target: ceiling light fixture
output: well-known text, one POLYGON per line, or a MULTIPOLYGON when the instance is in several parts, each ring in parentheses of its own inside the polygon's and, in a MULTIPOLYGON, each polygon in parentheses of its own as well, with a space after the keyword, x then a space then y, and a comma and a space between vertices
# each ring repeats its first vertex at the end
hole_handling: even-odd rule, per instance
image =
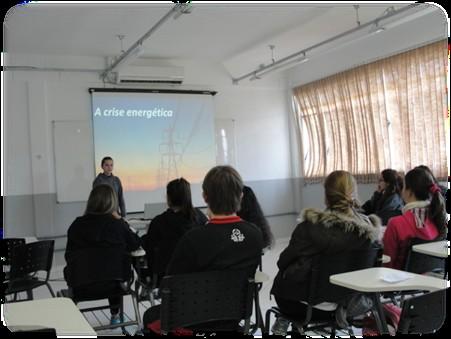
POLYGON ((368 33, 371 34, 375 34, 380 33, 385 31, 385 27, 381 26, 379 26, 379 23, 380 22, 376 21, 371 28, 368 33))
MULTIPOLYGON (((358 31, 366 29, 369 27, 375 26, 374 32, 382 32, 385 28, 379 25, 381 21, 418 7, 421 11, 420 3, 415 3, 396 9, 392 6, 387 8, 382 15, 375 19, 364 24, 361 24, 357 16, 357 25, 356 27, 344 32, 318 43, 306 48, 301 51, 297 52, 263 67, 260 67, 255 70, 236 78, 232 78, 233 84, 237 84, 242 80, 249 78, 251 80, 255 80, 259 79, 264 75, 272 71, 285 69, 308 60, 306 57, 306 53, 311 51, 317 48, 348 36, 358 31)), ((354 7, 356 10, 357 15, 358 13, 358 7, 354 7)))
POLYGON ((286 70, 286 69, 294 67, 294 66, 308 61, 309 59, 305 56, 305 52, 301 56, 292 60, 289 60, 285 62, 274 65, 275 61, 271 64, 267 66, 259 67, 262 68, 258 71, 255 71, 253 76, 248 79, 251 81, 260 79, 265 75, 272 72, 277 70, 279 71, 286 70))

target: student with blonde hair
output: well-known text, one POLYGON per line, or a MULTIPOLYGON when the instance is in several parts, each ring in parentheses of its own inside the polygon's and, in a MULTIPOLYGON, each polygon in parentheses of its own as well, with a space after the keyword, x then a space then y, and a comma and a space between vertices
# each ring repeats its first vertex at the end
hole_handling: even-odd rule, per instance
MULTIPOLYGON (((298 224, 292 235, 288 247, 281 253, 277 263, 279 271, 274 281, 271 292, 274 296, 278 306, 284 314, 296 319, 304 319, 308 307, 300 301, 306 300, 309 293, 308 278, 312 265, 313 257, 322 254, 329 254, 342 253, 348 251, 370 249, 377 240, 380 232, 380 219, 374 215, 366 216, 358 212, 355 199, 356 191, 356 183, 354 177, 347 171, 334 171, 328 175, 324 183, 326 209, 323 211, 311 208, 304 210, 302 217, 302 222, 298 224)), ((279 316, 272 329, 273 334, 280 335, 285 335, 290 322, 279 316)), ((325 308, 324 302, 313 307, 312 319, 324 317, 321 310, 325 308)))

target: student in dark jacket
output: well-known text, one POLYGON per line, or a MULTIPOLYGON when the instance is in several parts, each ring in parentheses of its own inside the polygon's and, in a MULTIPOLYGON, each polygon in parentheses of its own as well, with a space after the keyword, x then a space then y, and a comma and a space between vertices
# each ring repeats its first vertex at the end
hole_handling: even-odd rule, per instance
POLYGON ((397 216, 402 214, 402 210, 404 203, 401 196, 402 186, 402 179, 398 172, 392 169, 386 169, 381 172, 381 177, 379 178, 378 187, 371 198, 361 207, 366 215, 375 214, 381 218, 383 225, 387 225, 388 221, 391 217, 397 216))
POLYGON ((252 223, 258 227, 261 231, 263 236, 264 248, 269 249, 273 246, 274 242, 274 238, 267 220, 265 217, 261 207, 252 189, 247 186, 243 186, 243 196, 241 201, 240 210, 236 213, 239 217, 248 222, 252 223))
MULTIPOLYGON (((307 306, 299 301, 307 300, 308 290, 307 278, 309 274, 314 256, 321 254, 331 254, 362 249, 369 249, 378 238, 380 231, 380 219, 374 215, 366 216, 357 212, 353 198, 356 187, 355 181, 352 175, 345 171, 334 171, 325 180, 326 210, 306 209, 302 215, 302 222, 298 224, 291 237, 288 247, 281 253, 277 264, 279 271, 274 281, 271 292, 274 296, 278 306, 282 312, 295 318, 302 319, 306 314, 307 306)), ((273 334, 285 334, 289 323, 284 319, 279 317, 273 327, 273 334)), ((325 309, 323 303, 315 306, 312 317, 315 320, 317 309, 325 309)))
MULTIPOLYGON (((263 240, 261 232, 256 226, 241 219, 236 213, 239 208, 243 187, 242 179, 236 170, 229 166, 216 166, 207 173, 202 186, 204 199, 208 206, 209 222, 203 227, 199 227, 187 232, 178 243, 167 269, 167 274, 172 275, 196 272, 224 270, 249 270, 249 276, 253 276, 260 261, 261 252, 263 247, 263 240)), ((238 321, 231 321, 210 323, 196 326, 195 330, 206 331, 235 331, 238 327, 238 321)), ((148 329, 150 324, 156 324, 159 317, 159 311, 158 307, 151 307, 144 315, 144 324, 148 329)), ((151 325, 151 329, 157 329, 151 325)))
MULTIPOLYGON (((116 285, 111 279, 120 276, 125 280, 130 278, 131 270, 130 253, 140 247, 140 239, 130 228, 128 224, 117 214, 117 197, 111 185, 97 185, 90 193, 84 216, 79 217, 70 225, 67 235, 67 244, 65 252, 65 257, 67 265, 64 270, 64 276, 70 287, 74 283, 82 294, 96 295, 107 290, 116 291, 116 285), (85 265, 95 269, 95 277, 91 273, 81 274, 77 270, 77 275, 71 274, 74 265, 78 267, 85 265), (95 254, 89 257, 88 253, 95 254), (85 260, 82 264, 79 260, 85 260), (78 285, 82 283, 82 288, 78 285)), ((119 308, 111 308, 111 323, 117 323, 119 319, 119 308)), ((121 297, 117 298, 109 298, 110 305, 118 305, 121 297)))
POLYGON ((208 220, 206 216, 198 209, 193 207, 189 182, 183 178, 173 180, 168 183, 166 188, 168 209, 163 213, 155 217, 150 224, 147 234, 142 237, 143 242, 143 246, 146 252, 147 259, 152 272, 157 273, 157 287, 161 279, 165 274, 167 266, 177 244, 180 239, 188 230, 201 225, 205 225, 208 220))

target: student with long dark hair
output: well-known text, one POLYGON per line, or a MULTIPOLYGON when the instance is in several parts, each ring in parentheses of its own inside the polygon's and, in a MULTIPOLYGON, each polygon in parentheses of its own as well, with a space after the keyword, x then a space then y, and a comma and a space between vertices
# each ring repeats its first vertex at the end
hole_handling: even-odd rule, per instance
POLYGON ((442 238, 446 236, 446 231, 447 219, 445 205, 440 188, 434 181, 428 172, 420 168, 415 168, 407 173, 404 179, 404 187, 402 193, 403 198, 406 204, 403 209, 403 214, 389 220, 383 239, 384 249, 384 253, 391 257, 391 261, 385 266, 399 269, 404 267, 410 239, 415 238, 420 238, 426 240, 433 240, 437 238, 442 238))
POLYGON ((165 212, 155 217, 150 224, 148 230, 147 234, 142 237, 143 244, 151 271, 157 274, 157 286, 165 274, 168 263, 179 240, 186 232, 194 227, 204 225, 207 221, 206 216, 198 209, 193 207, 190 187, 190 183, 182 177, 171 181, 167 185, 166 190, 166 194, 168 208, 165 212))
POLYGON ((261 207, 252 189, 248 186, 244 186, 243 189, 243 197, 242 197, 240 209, 237 214, 240 218, 251 223, 255 224, 261 231, 263 236, 264 248, 271 248, 274 243, 274 238, 267 220, 265 217, 261 207))
POLYGON ((429 167, 424 165, 420 165, 416 167, 424 170, 429 173, 433 180, 436 185, 440 188, 442 196, 446 199, 446 193, 448 190, 448 188, 446 186, 440 185, 438 181, 434 175, 429 167))
POLYGON ((362 207, 363 210, 366 215, 375 214, 381 218, 383 226, 387 224, 390 218, 402 214, 403 201, 400 195, 402 190, 402 179, 396 170, 390 169, 386 169, 381 172, 378 184, 378 188, 374 193, 371 199, 366 202, 362 207))

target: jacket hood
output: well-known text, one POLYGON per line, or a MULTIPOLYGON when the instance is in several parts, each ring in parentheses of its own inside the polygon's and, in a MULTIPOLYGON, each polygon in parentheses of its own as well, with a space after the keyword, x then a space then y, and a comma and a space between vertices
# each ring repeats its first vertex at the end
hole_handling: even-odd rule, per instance
POLYGON ((345 232, 357 232, 359 236, 374 241, 378 240, 381 229, 381 221, 379 217, 373 214, 368 216, 355 212, 354 215, 349 215, 338 212, 337 211, 327 210, 322 211, 317 209, 310 208, 304 210, 301 215, 302 216, 302 220, 307 221, 313 224, 321 224, 326 228, 337 227, 341 228, 345 232))

